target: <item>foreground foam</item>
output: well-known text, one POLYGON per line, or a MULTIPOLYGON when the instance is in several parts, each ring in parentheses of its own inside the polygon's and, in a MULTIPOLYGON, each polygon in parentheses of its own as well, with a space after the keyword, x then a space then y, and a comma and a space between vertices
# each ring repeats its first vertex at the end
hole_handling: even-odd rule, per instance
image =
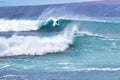
POLYGON ((0 55, 1 57, 6 56, 22 55, 42 55, 48 53, 52 53, 59 52, 63 51, 68 48, 71 43, 72 45, 74 34, 77 28, 74 25, 73 27, 69 27, 64 30, 63 33, 60 34, 56 36, 50 37, 44 37, 30 36, 24 37, 26 36, 12 36, 11 38, 5 39, 7 38, 2 38, 1 36, 0 40, 0 53, 1 53, 0 55))

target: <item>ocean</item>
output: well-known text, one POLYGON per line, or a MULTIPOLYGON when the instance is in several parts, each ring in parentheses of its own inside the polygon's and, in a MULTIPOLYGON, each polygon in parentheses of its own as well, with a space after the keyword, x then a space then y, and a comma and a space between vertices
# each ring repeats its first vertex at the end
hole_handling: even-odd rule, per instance
POLYGON ((119 59, 120 55, 120 23, 118 19, 119 14, 115 14, 114 8, 119 7, 119 5, 99 5, 87 4, 81 5, 79 4, 69 4, 59 5, 57 6, 62 6, 57 9, 56 5, 51 6, 45 5, 47 6, 41 6, 14 7, 1 7, 0 15, 0 80, 119 80, 120 70, 120 63, 119 59), (103 10, 103 12, 94 13, 93 9, 94 5, 96 12, 99 8, 99 10, 103 10), (65 12, 68 8, 71 8, 71 14, 68 10, 68 13, 65 12), (74 10, 79 9, 80 6, 80 11, 72 13, 74 10), (107 8, 111 10, 109 14, 106 13, 107 8), (12 11, 8 11, 9 8, 12 11), (81 11, 82 8, 85 11, 81 11), (39 8, 40 7, 40 11, 38 12, 39 8), (105 8, 102 6, 107 6, 105 8), (63 12, 59 12, 62 10, 63 12), (29 12, 32 11, 34 12, 29 12), (80 15, 83 14, 85 15, 80 15))

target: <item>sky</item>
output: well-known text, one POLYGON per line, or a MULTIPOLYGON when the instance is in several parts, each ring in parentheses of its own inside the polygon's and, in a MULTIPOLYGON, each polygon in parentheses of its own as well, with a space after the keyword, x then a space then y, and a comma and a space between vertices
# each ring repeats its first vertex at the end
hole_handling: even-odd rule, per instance
POLYGON ((57 4, 66 3, 77 2, 81 2, 92 1, 96 1, 94 0, 0 0, 0 6, 16 6, 29 5, 39 5, 52 4, 57 4))

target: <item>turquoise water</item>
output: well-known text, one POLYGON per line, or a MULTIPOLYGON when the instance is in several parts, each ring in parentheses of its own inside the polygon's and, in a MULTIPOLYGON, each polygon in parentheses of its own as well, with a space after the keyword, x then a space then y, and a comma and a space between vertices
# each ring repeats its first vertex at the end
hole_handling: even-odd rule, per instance
MULTIPOLYGON (((11 21, 13 20, 8 20, 8 24, 12 25, 15 21, 15 25, 20 24, 22 28, 17 28, 13 26, 11 27, 7 25, 2 25, 5 27, 0 28, 0 79, 3 80, 57 80, 102 80, 100 79, 107 80, 119 80, 120 63, 119 59, 120 55, 120 36, 119 38, 120 30, 120 23, 118 22, 101 21, 81 20, 75 20, 61 19, 57 20, 58 22, 57 24, 55 19, 49 19, 47 20, 41 20, 31 21, 25 20, 27 21, 23 24, 20 23, 23 21, 21 20, 17 21, 19 20, 11 21), (29 23, 30 24, 31 24, 29 29, 24 27, 29 23), (15 31, 18 30, 17 32, 15 31)), ((2 20, 0 24, 4 22, 4 20, 2 20)))

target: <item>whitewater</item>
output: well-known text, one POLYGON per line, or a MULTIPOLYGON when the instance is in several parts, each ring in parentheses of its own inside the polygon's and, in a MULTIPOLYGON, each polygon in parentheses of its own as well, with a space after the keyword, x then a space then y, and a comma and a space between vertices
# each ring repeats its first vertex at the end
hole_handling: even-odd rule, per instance
POLYGON ((120 53, 120 32, 119 5, 107 4, 92 2, 94 3, 80 3, 66 4, 54 5, 32 6, 20 6, 4 7, 0 7, 0 80, 119 80, 120 68, 120 59, 119 61, 120 53))
POLYGON ((30 36, 20 36, 14 35, 10 38, 2 38, 1 36, 0 41, 1 42, 3 43, 0 43, 1 48, 0 49, 1 54, 0 55, 1 57, 4 56, 2 57, 7 56, 22 55, 42 55, 46 53, 52 53, 59 52, 63 51, 69 47, 69 45, 73 43, 73 41, 74 35, 76 30, 77 32, 77 27, 75 26, 70 27, 69 25, 69 28, 67 28, 62 32, 58 35, 50 37, 46 37, 30 36))

